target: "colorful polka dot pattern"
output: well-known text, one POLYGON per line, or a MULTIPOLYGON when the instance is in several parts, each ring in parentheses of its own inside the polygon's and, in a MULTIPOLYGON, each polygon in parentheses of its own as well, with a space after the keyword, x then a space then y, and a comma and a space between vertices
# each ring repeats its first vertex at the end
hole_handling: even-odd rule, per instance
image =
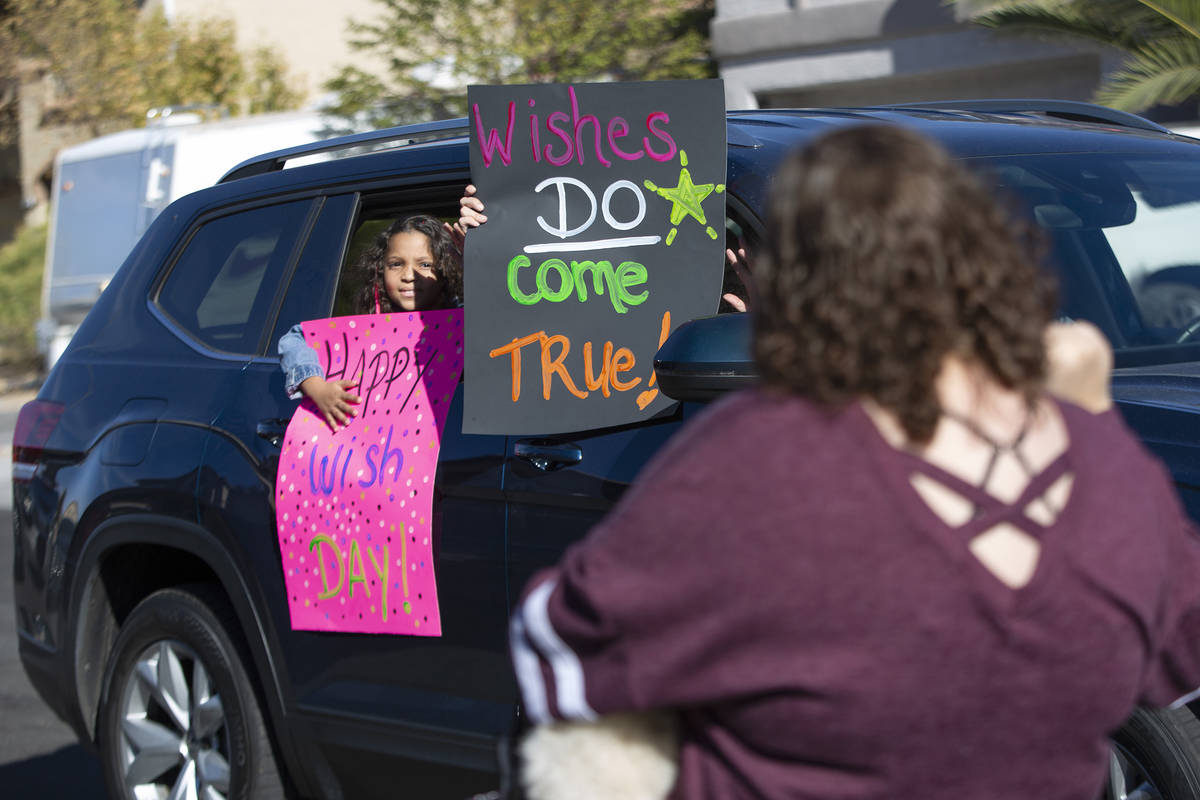
POLYGON ((276 522, 293 629, 440 636, 441 630, 433 556, 433 492, 442 430, 463 364, 463 315, 461 309, 344 317, 302 323, 305 340, 318 351, 328 379, 351 378, 358 381, 359 413, 347 426, 334 433, 307 400, 300 405, 286 430, 276 481, 276 522))

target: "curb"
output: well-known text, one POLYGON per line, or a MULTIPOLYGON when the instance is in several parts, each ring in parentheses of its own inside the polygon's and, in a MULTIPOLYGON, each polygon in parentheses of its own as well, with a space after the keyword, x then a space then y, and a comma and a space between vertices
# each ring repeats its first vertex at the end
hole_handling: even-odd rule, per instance
POLYGON ((43 382, 43 377, 39 372, 31 371, 12 375, 0 375, 0 395, 5 395, 21 391, 37 390, 43 382))

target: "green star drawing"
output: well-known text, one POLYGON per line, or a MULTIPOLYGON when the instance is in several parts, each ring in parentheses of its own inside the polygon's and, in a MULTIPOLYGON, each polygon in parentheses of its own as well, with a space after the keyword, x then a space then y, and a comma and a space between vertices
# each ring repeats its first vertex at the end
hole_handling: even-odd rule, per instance
POLYGON ((724 192, 725 184, 695 184, 687 167, 688 162, 685 150, 680 150, 681 169, 677 186, 672 188, 661 188, 649 180, 644 180, 644 185, 650 190, 671 202, 670 222, 673 226, 666 238, 666 245, 671 246, 677 234, 677 227, 683 220, 685 216, 691 216, 700 224, 705 226, 706 233, 713 239, 717 239, 717 232, 707 222, 702 203, 714 191, 719 194, 724 192))

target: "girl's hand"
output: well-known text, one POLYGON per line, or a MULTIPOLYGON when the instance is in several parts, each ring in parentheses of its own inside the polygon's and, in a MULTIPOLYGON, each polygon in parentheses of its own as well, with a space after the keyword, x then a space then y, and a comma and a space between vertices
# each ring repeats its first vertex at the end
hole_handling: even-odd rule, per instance
POLYGON ((461 257, 465 252, 465 238, 468 228, 476 227, 486 221, 487 217, 481 213, 483 209, 483 203, 475 196, 476 186, 468 184, 464 189, 464 194, 460 201, 460 219, 453 224, 443 223, 444 228, 461 257))
POLYGON ((329 426, 335 432, 346 425, 349 419, 357 415, 357 409, 352 405, 360 402, 360 397, 345 391, 357 384, 352 380, 341 380, 328 382, 318 376, 305 379, 299 386, 299 390, 315 404, 329 426))
POLYGON ((1076 404, 1094 413, 1099 413, 1112 407, 1112 400, 1109 387, 1113 360, 1112 348, 1102 333, 1089 322, 1080 321, 1066 323, 1056 322, 1048 326, 1044 335, 1047 358, 1047 375, 1046 388, 1051 393, 1076 404))
POLYGON ((487 216, 483 214, 484 204, 476 195, 476 187, 472 185, 467 185, 464 190, 464 194, 460 201, 460 217, 456 227, 460 229, 464 235, 469 228, 477 227, 487 221, 487 216))
POLYGON ((745 296, 734 293, 726 293, 721 297, 737 311, 744 312, 753 307, 754 303, 752 272, 744 243, 739 240, 739 246, 736 252, 731 249, 726 249, 726 259, 730 266, 741 282, 744 288, 745 296))

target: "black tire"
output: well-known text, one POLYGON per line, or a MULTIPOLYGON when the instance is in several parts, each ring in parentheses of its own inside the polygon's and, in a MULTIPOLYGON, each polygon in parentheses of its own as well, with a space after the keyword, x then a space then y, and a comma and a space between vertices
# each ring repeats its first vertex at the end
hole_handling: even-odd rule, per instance
POLYGON ((1105 800, 1122 800, 1126 797, 1150 800, 1200 800, 1200 720, 1187 708, 1157 710, 1137 709, 1114 736, 1113 762, 1115 770, 1106 787, 1105 800))
POLYGON ((156 793, 143 788, 142 793, 167 797, 176 784, 194 783, 195 795, 203 800, 283 800, 285 793, 253 684, 244 666, 245 655, 230 632, 238 630, 231 610, 219 592, 202 585, 161 590, 147 597, 128 615, 117 637, 107 665, 98 720, 98 741, 107 791, 111 800, 135 800, 134 787, 150 784, 161 789, 156 793))

